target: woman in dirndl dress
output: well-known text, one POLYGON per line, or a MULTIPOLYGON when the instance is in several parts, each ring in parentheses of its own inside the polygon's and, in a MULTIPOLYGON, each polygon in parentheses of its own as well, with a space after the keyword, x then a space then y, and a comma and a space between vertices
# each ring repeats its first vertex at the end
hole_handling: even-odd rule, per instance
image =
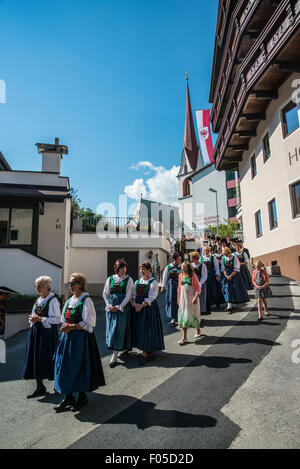
POLYGON ((133 286, 133 281, 131 277, 127 275, 128 263, 123 259, 118 259, 114 265, 114 275, 108 278, 105 284, 103 292, 103 297, 106 304, 106 342, 108 349, 113 351, 109 365, 112 369, 116 366, 119 353, 127 354, 132 348, 132 310, 131 301, 133 286))
POLYGON ((220 278, 220 271, 219 264, 216 258, 212 255, 210 246, 206 246, 203 251, 203 255, 201 258, 201 262, 205 264, 207 268, 208 276, 206 284, 207 292, 207 310, 206 315, 211 314, 211 308, 214 304, 218 307, 225 302, 221 287, 220 278))
POLYGON ((245 303, 250 301, 249 297, 240 273, 240 266, 238 258, 232 254, 230 248, 224 248, 223 251, 223 255, 221 263, 222 283, 223 292, 225 300, 228 304, 225 311, 231 313, 233 309, 233 304, 245 303))
POLYGON ((187 328, 196 328, 195 339, 199 339, 201 335, 200 325, 201 317, 199 302, 199 297, 201 293, 201 286, 192 266, 189 262, 183 262, 181 269, 181 273, 179 277, 178 288, 178 301, 179 307, 178 311, 179 317, 179 326, 182 330, 182 338, 178 343, 181 347, 187 343, 187 328))
POLYGON ((223 256, 222 252, 222 248, 221 245, 217 245, 216 252, 214 256, 218 262, 219 266, 219 270, 221 266, 222 255, 223 256))
POLYGON ((165 268, 163 275, 163 279, 161 287, 161 291, 162 293, 166 292, 166 314, 169 320, 170 320, 169 325, 174 328, 178 322, 178 309, 177 298, 178 284, 178 280, 180 273, 181 259, 181 255, 177 253, 173 253, 173 262, 165 268))
POLYGON ((141 350, 142 352, 139 363, 141 366, 147 363, 149 353, 163 350, 165 349, 164 342, 163 331, 159 308, 156 299, 159 293, 159 286, 157 282, 152 276, 152 268, 150 262, 145 262, 140 265, 141 278, 135 282, 135 285, 133 289, 132 300, 134 310, 133 317, 133 323, 134 335, 133 346, 141 350))
POLYGON ((272 292, 269 286, 270 279, 267 272, 264 267, 264 265, 260 260, 256 264, 256 269, 253 273, 253 283, 255 290, 255 297, 258 301, 258 314, 259 312, 258 320, 261 321, 263 320, 262 309, 263 304, 264 306, 265 316, 269 317, 270 315, 268 311, 267 298, 272 297, 272 292))
POLYGON ((30 329, 28 334, 25 357, 22 375, 24 379, 28 380, 35 379, 37 384, 36 390, 31 394, 26 397, 29 399, 44 395, 46 392, 46 388, 43 383, 43 379, 54 380, 54 365, 53 358, 58 341, 58 326, 61 316, 60 305, 57 296, 51 291, 52 279, 46 276, 43 276, 36 279, 35 283, 36 291, 40 295, 33 307, 31 315, 29 317, 30 329))
POLYGON ((101 386, 105 386, 105 381, 99 352, 94 332, 96 321, 96 313, 94 305, 88 293, 85 292, 86 279, 84 275, 80 273, 75 273, 70 276, 69 287, 73 296, 69 298, 64 307, 61 319, 62 324, 61 328, 62 334, 60 338, 55 356, 55 382, 54 387, 57 392, 64 395, 62 402, 53 408, 59 413, 67 409, 75 412, 81 409, 88 401, 86 393, 94 391, 101 386), (74 393, 79 393, 77 402, 75 402, 74 393))
MULTIPOLYGON (((207 311, 208 306, 210 308, 210 306, 207 302, 207 291, 206 284, 208 276, 206 264, 200 262, 200 254, 197 252, 193 252, 191 253, 190 254, 190 258, 194 271, 197 276, 200 283, 201 289, 201 293, 199 298, 200 302, 200 309, 201 315, 206 315, 207 311)), ((210 312, 210 309, 209 310, 208 312, 210 312)))
POLYGON ((240 243, 236 243, 236 252, 233 254, 238 257, 240 264, 240 274, 244 282, 245 286, 247 290, 253 290, 253 284, 250 273, 248 269, 248 267, 249 259, 247 254, 243 249, 241 244, 240 243))

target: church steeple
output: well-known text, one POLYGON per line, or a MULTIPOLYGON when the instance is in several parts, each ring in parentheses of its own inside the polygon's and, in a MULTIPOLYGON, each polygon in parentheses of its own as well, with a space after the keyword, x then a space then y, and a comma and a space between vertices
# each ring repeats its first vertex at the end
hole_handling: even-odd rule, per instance
POLYGON ((197 167, 199 151, 196 134, 194 124, 189 92, 188 79, 188 74, 186 78, 187 84, 187 91, 186 108, 185 125, 184 146, 184 150, 186 154, 189 161, 191 167, 194 172, 197 167))

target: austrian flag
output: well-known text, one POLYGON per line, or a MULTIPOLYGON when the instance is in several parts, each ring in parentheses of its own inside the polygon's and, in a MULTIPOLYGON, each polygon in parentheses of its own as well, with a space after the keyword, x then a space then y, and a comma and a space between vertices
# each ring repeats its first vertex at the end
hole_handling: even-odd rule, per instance
POLYGON ((210 110, 197 110, 196 113, 197 124, 201 150, 203 161, 204 166, 214 163, 213 156, 213 145, 211 135, 209 118, 210 114, 210 110))

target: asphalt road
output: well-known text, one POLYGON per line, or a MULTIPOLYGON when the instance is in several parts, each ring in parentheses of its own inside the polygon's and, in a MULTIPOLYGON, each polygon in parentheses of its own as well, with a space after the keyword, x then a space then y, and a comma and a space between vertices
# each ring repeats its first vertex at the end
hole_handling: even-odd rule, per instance
MULTIPOLYGON (((8 355, 7 365, 0 365, 0 448, 105 448, 109 449, 156 448, 171 449, 226 448, 231 446, 242 430, 251 425, 251 413, 241 428, 237 423, 237 415, 231 418, 232 409, 221 410, 233 401, 235 414, 251 401, 251 393, 247 400, 233 400, 253 372, 270 352, 280 350, 281 345, 278 339, 285 328, 293 310, 296 294, 291 292, 290 281, 280 277, 272 279, 274 295, 270 302, 271 317, 261 323, 257 323, 257 312, 252 310, 255 303, 253 296, 250 304, 230 315, 223 311, 213 312, 212 316, 205 318, 202 338, 196 344, 193 339, 194 331, 189 331, 190 343, 180 348, 177 343, 181 331, 170 328, 164 316, 163 297, 159 299, 165 335, 166 351, 153 355, 149 364, 142 368, 138 366, 135 353, 130 357, 119 361, 118 366, 112 370, 108 367, 109 356, 105 344, 105 316, 102 302, 97 302, 97 323, 96 334, 102 358, 106 381, 106 386, 89 395, 89 404, 81 412, 57 414, 53 411, 53 405, 61 399, 53 394, 52 384, 46 382, 49 393, 43 398, 27 401, 26 396, 33 388, 33 382, 20 380, 20 376, 24 355, 26 334, 22 333, 7 343, 8 355)), ((291 317, 290 322, 298 318, 291 317)))

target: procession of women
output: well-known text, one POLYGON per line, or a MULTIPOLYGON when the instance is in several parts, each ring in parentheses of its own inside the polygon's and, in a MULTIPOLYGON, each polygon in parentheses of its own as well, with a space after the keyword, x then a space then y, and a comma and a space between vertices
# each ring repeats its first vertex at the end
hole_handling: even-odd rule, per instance
MULTIPOLYGON (((109 365, 110 369, 115 369, 119 358, 132 354, 134 348, 140 351, 137 357, 139 367, 151 364, 151 354, 165 350, 161 313, 157 300, 159 293, 165 294, 165 312, 170 328, 177 328, 182 332, 177 346, 182 347, 190 342, 189 329, 194 330, 193 341, 200 341, 202 336, 203 318, 224 307, 228 315, 250 301, 248 291, 254 289, 258 304, 259 321, 263 321, 263 311, 268 316, 267 298, 271 295, 268 275, 262 263, 258 262, 251 276, 249 269, 250 255, 241 241, 211 237, 206 235, 199 250, 189 253, 189 259, 182 259, 182 253, 175 252, 172 257, 172 262, 164 268, 161 286, 153 276, 151 263, 147 262, 140 264, 140 278, 135 282, 128 273, 129 267, 125 259, 118 259, 114 265, 114 274, 107 278, 102 294, 105 304, 106 334, 106 345, 111 354, 109 365)), ((52 279, 47 276, 37 277, 35 285, 38 296, 29 318, 30 327, 28 335, 22 377, 27 380, 35 380, 36 388, 27 398, 32 399, 46 394, 45 380, 54 381, 54 391, 62 396, 61 402, 54 407, 55 412, 80 411, 88 402, 87 394, 105 385, 105 380, 98 345, 94 332, 96 324, 96 311, 93 301, 86 290, 87 278, 81 273, 72 273, 69 282, 70 297, 61 310, 59 299, 52 290, 52 279)))

